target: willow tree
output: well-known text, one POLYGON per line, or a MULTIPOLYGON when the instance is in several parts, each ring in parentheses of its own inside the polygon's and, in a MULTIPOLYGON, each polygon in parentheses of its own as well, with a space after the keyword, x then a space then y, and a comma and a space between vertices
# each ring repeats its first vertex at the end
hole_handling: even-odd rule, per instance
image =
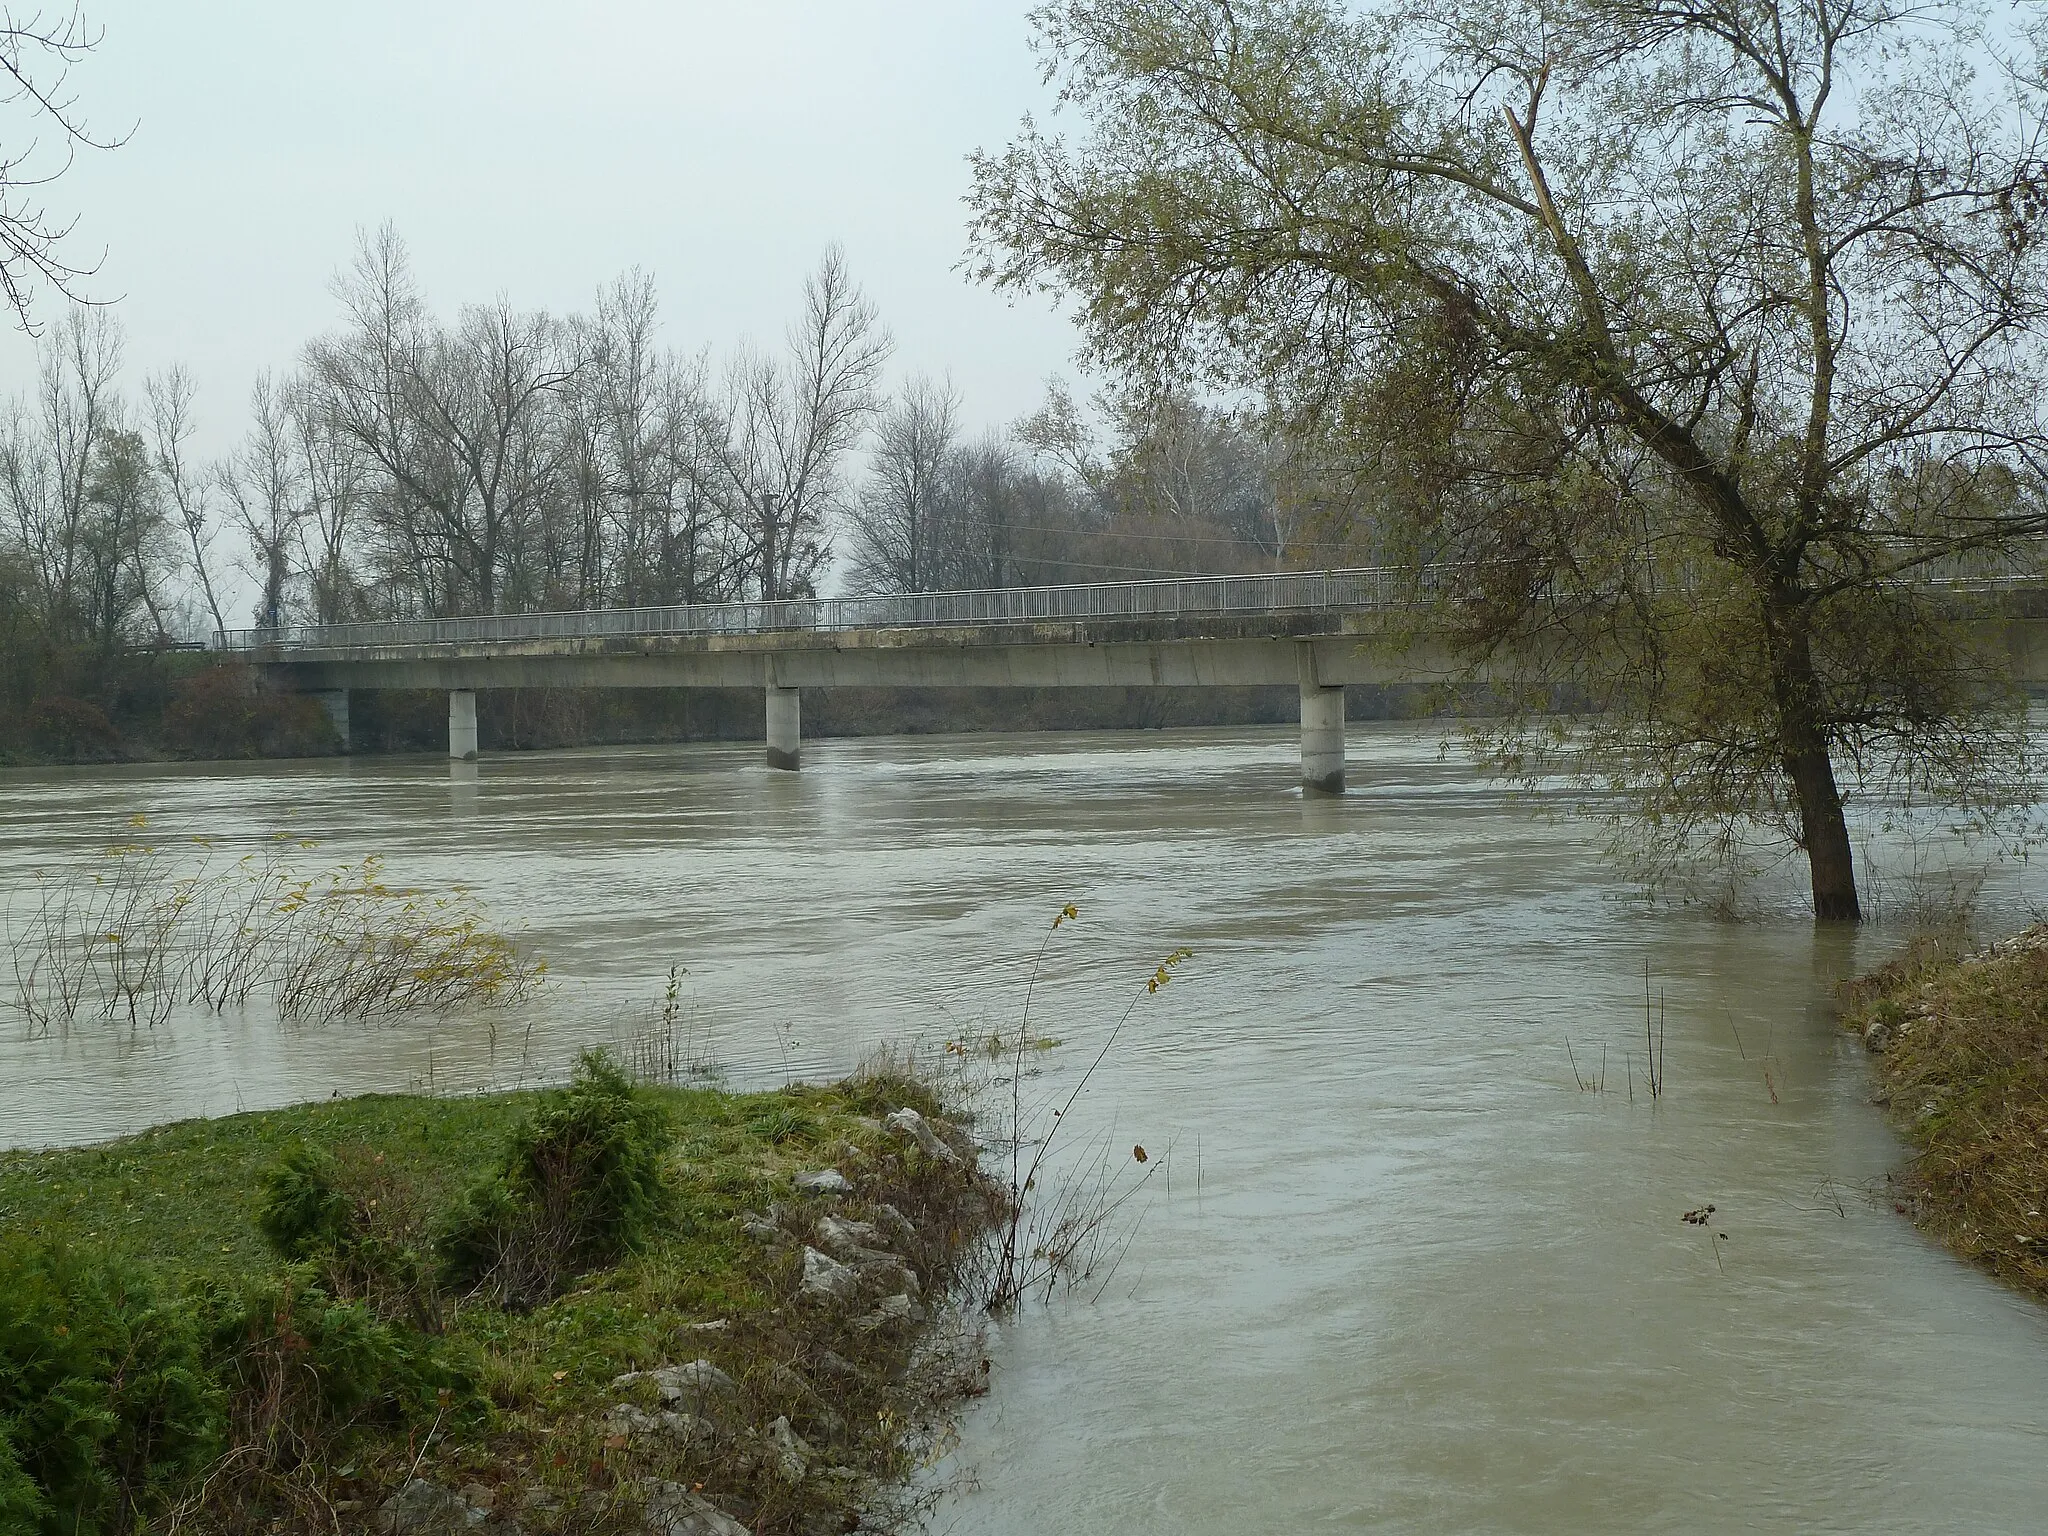
MULTIPOLYGON (((1590 712, 1572 735, 1575 767, 1624 792, 1637 826, 1668 848, 1777 828, 1806 854, 1818 917, 1861 915, 1844 794, 1880 782, 1993 816, 2029 798, 2021 699, 1974 650, 1938 577, 2026 564, 2043 529, 2044 90, 2029 32, 1984 33, 1971 7, 1883 0, 1480 0, 1422 10, 1330 0, 1068 0, 1037 12, 1039 43, 1071 133, 1025 125, 1013 145, 976 159, 975 238, 986 280, 1071 294, 1100 363, 1134 375, 1257 390, 1327 458, 1356 465, 1385 537, 1431 567, 1451 631, 1505 692, 1516 679, 1569 684, 1590 712)), ((1528 772, 1554 761, 1533 711, 1501 726, 1502 763, 1528 772)))

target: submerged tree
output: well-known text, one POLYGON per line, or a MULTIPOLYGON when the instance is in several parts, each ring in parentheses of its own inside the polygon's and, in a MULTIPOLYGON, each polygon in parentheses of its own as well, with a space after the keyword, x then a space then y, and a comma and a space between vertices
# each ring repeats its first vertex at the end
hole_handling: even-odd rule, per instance
MULTIPOLYGON (((1062 0, 1036 16, 1048 66, 1086 130, 1072 143, 1027 125, 1014 146, 976 161, 976 231, 986 280, 1076 293, 1096 356, 1135 375, 1263 390, 1291 429, 1355 471, 1392 538, 1449 604, 1452 631, 1496 686, 1569 684, 1589 710, 1572 763, 1626 794, 1650 847, 1682 851, 1761 823, 1781 828, 1806 855, 1818 917, 1861 915, 1842 784, 1888 781, 1995 818, 2031 797, 2019 699, 1978 656, 1931 575, 2012 567, 2042 531, 2044 220, 2048 213, 2043 80, 2028 34, 1987 37, 1968 6, 1872 0, 1561 0, 1535 8, 1484 0, 1447 10, 1320 0, 1062 0)), ((1495 733, 1502 765, 1525 773, 1556 764, 1555 739, 1526 711, 1495 733)))

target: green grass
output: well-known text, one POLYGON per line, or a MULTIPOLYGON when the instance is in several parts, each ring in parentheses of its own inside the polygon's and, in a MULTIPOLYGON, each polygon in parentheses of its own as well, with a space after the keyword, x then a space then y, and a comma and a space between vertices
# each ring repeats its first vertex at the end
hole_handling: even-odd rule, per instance
MULTIPOLYGON (((164 1125, 117 1141, 76 1149, 0 1152, 0 1232, 48 1231, 88 1239, 178 1280, 247 1277, 275 1265, 255 1226, 261 1175, 296 1141, 329 1149, 366 1148, 431 1206, 443 1207, 498 1156, 504 1140, 538 1096, 524 1092, 467 1098, 373 1095, 164 1125)), ((689 1261, 693 1248, 719 1247, 711 1231, 746 1205, 773 1198, 794 1171, 815 1164, 820 1149, 873 1135, 857 1118, 878 1107, 864 1088, 845 1086, 738 1095, 710 1089, 644 1089, 668 1110, 676 1129, 672 1171, 684 1205, 676 1260, 689 1261)))

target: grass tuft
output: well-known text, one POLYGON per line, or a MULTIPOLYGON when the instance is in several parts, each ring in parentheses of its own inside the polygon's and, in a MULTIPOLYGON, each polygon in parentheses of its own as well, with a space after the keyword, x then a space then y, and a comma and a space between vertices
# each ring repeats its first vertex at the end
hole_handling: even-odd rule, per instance
POLYGON ((1876 1051, 1881 1098, 1917 1155, 1898 1180, 1898 1206, 1960 1255, 2015 1284, 2048 1297, 2048 1050, 2048 924, 1972 956, 1959 956, 1952 945, 1924 941, 1885 969, 1844 988, 1844 1021, 1876 1051))

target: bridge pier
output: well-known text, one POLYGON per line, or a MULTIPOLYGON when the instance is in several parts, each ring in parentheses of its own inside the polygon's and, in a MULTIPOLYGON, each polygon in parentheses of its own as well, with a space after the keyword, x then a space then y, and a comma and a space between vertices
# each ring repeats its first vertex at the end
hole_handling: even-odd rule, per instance
POLYGON ((799 770, 801 725, 800 692, 798 688, 778 686, 772 683, 766 687, 766 762, 771 769, 794 771, 799 770))
POLYGON ((452 690, 449 695, 449 756, 453 760, 474 761, 478 756, 478 735, 476 709, 476 693, 472 690, 452 690))
POLYGON ((321 705, 331 722, 339 741, 339 751, 346 755, 350 750, 350 740, 349 690, 344 689, 334 690, 319 690, 312 695, 321 705))
POLYGON ((1342 686, 1323 686, 1304 676, 1300 684, 1301 724, 1300 754, 1303 791, 1309 794, 1343 794, 1345 787, 1345 693, 1342 686))

